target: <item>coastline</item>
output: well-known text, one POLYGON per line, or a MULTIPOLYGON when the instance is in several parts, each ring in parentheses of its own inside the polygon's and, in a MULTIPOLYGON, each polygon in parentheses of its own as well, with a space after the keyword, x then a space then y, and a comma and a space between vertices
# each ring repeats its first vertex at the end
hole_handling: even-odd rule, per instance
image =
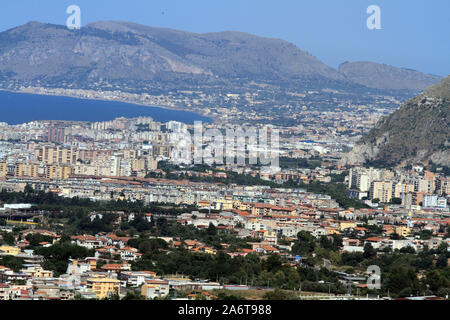
MULTIPOLYGON (((186 112, 194 114, 210 119, 212 123, 216 123, 217 119, 210 115, 206 115, 200 112, 191 110, 187 110, 179 105, 170 105, 161 103, 155 104, 142 102, 141 100, 131 99, 125 99, 121 98, 111 99, 94 96, 92 97, 88 97, 80 95, 67 93, 67 91, 62 93, 57 93, 46 91, 40 91, 43 90, 48 90, 44 88, 35 87, 31 90, 15 90, 0 88, 0 92, 6 92, 16 94, 23 94, 44 96, 63 97, 75 99, 86 100, 91 100, 106 102, 114 102, 137 105, 139 106, 163 109, 173 111, 177 111, 186 112), (40 89, 38 90, 33 90, 34 89, 40 89)), ((70 89, 54 88, 50 90, 72 90, 70 89)), ((132 94, 130 93, 122 92, 125 94, 132 94)))

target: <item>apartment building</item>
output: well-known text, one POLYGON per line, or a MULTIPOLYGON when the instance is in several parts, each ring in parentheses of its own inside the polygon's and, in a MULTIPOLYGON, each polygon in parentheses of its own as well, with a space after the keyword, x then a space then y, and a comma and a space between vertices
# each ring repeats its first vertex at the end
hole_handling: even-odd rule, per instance
POLYGON ((71 148, 68 149, 66 148, 44 146, 35 150, 35 159, 41 163, 50 164, 74 164, 79 158, 79 153, 77 149, 71 148))
POLYGON ((72 167, 67 165, 48 165, 46 168, 46 177, 49 179, 55 179, 59 180, 64 179, 68 179, 69 177, 72 173, 72 167))
POLYGON ((33 177, 35 178, 39 176, 39 166, 38 164, 28 163, 16 163, 15 166, 15 176, 20 177, 33 177))
POLYGON ((407 183, 403 182, 399 182, 394 185, 394 192, 393 197, 396 198, 401 198, 403 193, 404 194, 416 191, 415 190, 414 184, 407 183))
POLYGON ((149 299, 153 299, 157 297, 164 297, 168 295, 169 293, 169 282, 161 280, 147 280, 141 287, 141 295, 142 295, 149 299))
POLYGON ((97 278, 88 278, 87 281, 87 287, 93 291, 95 292, 97 298, 99 299, 103 299, 109 296, 116 294, 120 294, 120 280, 109 278, 105 278, 99 277, 97 278))
POLYGON ((5 162, 0 162, 0 177, 4 177, 6 176, 8 171, 7 168, 7 163, 5 162))
POLYGON ((382 203, 388 203, 392 200, 393 190, 393 183, 389 181, 374 181, 371 183, 370 190, 370 199, 378 199, 382 203))

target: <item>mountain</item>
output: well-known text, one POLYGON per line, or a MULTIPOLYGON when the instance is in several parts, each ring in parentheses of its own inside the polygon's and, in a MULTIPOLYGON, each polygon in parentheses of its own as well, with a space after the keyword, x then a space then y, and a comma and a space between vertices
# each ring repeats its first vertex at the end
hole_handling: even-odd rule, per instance
POLYGON ((167 82, 178 77, 188 77, 197 82, 215 82, 219 80, 285 80, 312 77, 335 80, 345 80, 343 76, 314 57, 286 41, 259 37, 245 33, 232 31, 215 33, 198 34, 174 30, 150 27, 126 22, 104 21, 90 24, 79 30, 69 30, 63 26, 34 22, 0 33, 0 72, 16 79, 49 81, 64 78, 69 80, 78 77, 88 79, 100 78, 113 79, 152 80, 167 82))
POLYGON ((364 163, 379 164, 391 166, 397 165, 402 166, 420 161, 426 161, 430 160, 434 163, 450 167, 450 75, 439 83, 427 89, 420 95, 410 100, 390 116, 384 118, 355 146, 351 152, 344 157, 343 163, 351 164, 364 163))
POLYGON ((388 65, 371 62, 366 62, 346 62, 340 65, 338 69, 339 73, 345 76, 349 80, 371 88, 382 89, 407 90, 417 90, 421 91, 432 85, 439 83, 442 79, 442 77, 428 74, 425 74, 415 70, 394 67, 388 65))
MULTIPOLYGON (((32 22, 0 33, 0 84, 15 82, 21 85, 94 89, 102 82, 108 82, 104 87, 112 86, 125 90, 142 87, 163 88, 185 86, 233 86, 240 89, 243 84, 254 82, 305 89, 316 89, 329 88, 363 92, 367 92, 369 88, 392 88, 383 80, 377 80, 375 85, 365 79, 366 75, 372 73, 371 68, 367 71, 357 63, 350 63, 342 65, 339 71, 328 66, 313 56, 287 41, 256 36, 247 33, 231 31, 200 34, 161 28, 150 27, 128 22, 112 21, 102 21, 89 24, 79 30, 70 30, 64 26, 32 22)), ((405 83, 398 88, 421 89, 437 79, 417 72, 401 71, 392 67, 387 67, 393 75, 393 87, 398 82, 405 83)))

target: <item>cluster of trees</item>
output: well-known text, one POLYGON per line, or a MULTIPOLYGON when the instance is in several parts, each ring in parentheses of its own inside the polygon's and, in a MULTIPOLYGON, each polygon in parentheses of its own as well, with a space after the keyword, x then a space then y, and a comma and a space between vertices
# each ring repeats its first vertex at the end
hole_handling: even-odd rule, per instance
POLYGON ((332 182, 328 183, 324 183, 316 181, 312 181, 312 182, 306 185, 301 183, 299 186, 305 188, 309 192, 328 195, 338 203, 342 207, 347 209, 351 207, 356 209, 363 208, 367 208, 368 206, 355 199, 350 199, 352 198, 347 197, 347 190, 346 186, 342 183, 338 183, 332 182))
POLYGON ((413 248, 406 248, 392 252, 386 250, 377 253, 371 246, 366 245, 364 249, 364 253, 343 253, 341 256, 341 265, 349 266, 363 270, 372 265, 376 265, 380 267, 382 272, 382 290, 385 294, 389 292, 391 296, 405 296, 421 294, 446 296, 442 294, 450 290, 450 268, 447 264, 447 260, 450 256, 448 253, 446 243, 442 243, 437 249, 431 250, 426 249, 422 252, 416 254, 413 248), (424 272, 424 276, 420 279, 417 275, 424 272))
POLYGON ((150 240, 136 241, 133 245, 143 248, 145 252, 143 259, 132 263, 132 270, 151 270, 161 275, 177 273, 187 275, 193 279, 197 278, 218 281, 223 284, 241 284, 290 290, 316 290, 327 292, 344 293, 345 289, 339 282, 336 274, 325 269, 317 270, 310 268, 295 268, 286 263, 277 253, 264 257, 254 254, 249 254, 244 257, 240 256, 233 257, 222 251, 214 255, 202 253, 194 253, 185 249, 164 250, 165 244, 150 240), (332 285, 312 284, 318 280, 332 282, 332 285))
POLYGON ((280 157, 279 160, 279 164, 280 168, 284 169, 299 168, 305 168, 314 169, 321 166, 322 159, 320 158, 305 159, 303 158, 294 158, 280 157))
POLYGON ((162 217, 151 223, 152 228, 140 236, 139 238, 130 240, 129 245, 138 248, 136 244, 141 241, 145 241, 149 239, 148 236, 159 236, 174 237, 178 238, 182 241, 189 239, 195 239, 206 244, 206 245, 216 249, 223 249, 220 243, 227 243, 229 246, 229 250, 234 251, 239 248, 249 248, 246 239, 240 239, 236 237, 228 231, 219 229, 211 224, 205 229, 199 229, 191 225, 183 225, 174 221, 168 221, 166 218, 162 217))
POLYGON ((0 244, 3 243, 9 245, 14 245, 15 243, 15 238, 13 234, 14 233, 6 232, 2 232, 0 233, 1 237, 0 244))
POLYGON ((38 233, 32 234, 30 233, 24 238, 30 243, 27 249, 35 249, 40 246, 40 243, 45 242, 51 243, 53 242, 53 238, 50 236, 46 236, 38 233))
POLYGON ((5 255, 7 256, 0 257, 0 265, 11 269, 16 272, 23 268, 24 260, 21 258, 9 255, 5 255))
MULTIPOLYGON (((450 268, 447 263, 449 257, 448 246, 444 241, 437 249, 429 249, 425 247, 423 251, 417 254, 412 246, 393 251, 389 249, 377 250, 369 243, 364 244, 364 252, 347 252, 339 253, 338 249, 342 244, 341 236, 334 235, 330 237, 323 236, 317 239, 307 232, 301 231, 292 248, 292 253, 301 255, 303 264, 310 267, 319 265, 325 259, 329 259, 332 264, 344 269, 349 273, 353 273, 357 271, 364 272, 370 265, 376 265, 380 267, 382 272, 382 287, 381 292, 393 296, 408 296, 412 294, 433 294, 442 296, 450 290, 450 268), (425 273, 421 280, 416 276, 420 273, 425 273)), ((310 274, 308 279, 317 284, 317 278, 310 274)), ((333 281, 332 278, 326 281, 333 281)))
POLYGON ((179 214, 189 210, 195 210, 196 206, 189 206, 168 208, 167 204, 153 203, 145 205, 143 201, 138 200, 134 201, 128 200, 121 200, 97 201, 86 198, 75 197, 71 198, 61 197, 52 192, 36 191, 30 185, 26 185, 24 192, 9 192, 4 189, 0 190, 0 202, 7 203, 29 203, 36 204, 38 209, 53 212, 58 212, 65 211, 69 209, 82 209, 83 212, 90 211, 104 212, 113 211, 122 211, 128 213, 132 212, 139 213, 151 212, 161 214, 179 214))
POLYGON ((41 247, 35 250, 35 253, 43 256, 45 260, 43 265, 44 269, 54 271, 54 275, 58 276, 66 272, 68 265, 68 258, 78 259, 82 259, 94 255, 94 250, 91 250, 84 247, 78 246, 69 242, 63 242, 61 243, 57 243, 51 246, 47 247, 41 247))

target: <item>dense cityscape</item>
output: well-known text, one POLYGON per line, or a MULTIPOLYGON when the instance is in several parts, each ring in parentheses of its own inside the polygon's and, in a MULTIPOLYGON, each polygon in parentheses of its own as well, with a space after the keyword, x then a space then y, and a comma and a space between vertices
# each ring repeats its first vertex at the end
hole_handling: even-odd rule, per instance
MULTIPOLYGON (((447 296, 445 275, 448 271, 449 211, 447 203, 450 186, 449 168, 418 164, 406 169, 340 165, 339 160, 351 142, 345 130, 321 129, 320 120, 314 123, 315 130, 270 126, 280 132, 279 145, 276 151, 280 158, 278 168, 256 164, 181 164, 176 148, 181 138, 193 131, 194 126, 174 121, 162 123, 143 117, 99 122, 39 121, 18 125, 1 124, 0 199, 3 204, 0 215, 2 240, 0 265, 1 299, 223 299, 231 296, 250 299, 375 299, 407 296, 447 296), (368 289, 369 265, 383 265, 382 277, 388 279, 380 289, 368 289)), ((231 124, 212 124, 205 127, 223 130, 231 124)), ((204 138, 202 149, 213 140, 204 138)))
POLYGON ((98 1, 78 0, 74 3, 51 1, 17 2, 7 1, 1 4, 0 35, 0 297, 1 315, 68 317, 68 313, 91 317, 124 312, 125 317, 148 316, 187 319, 253 317, 273 319, 304 316, 309 307, 313 316, 347 316, 355 311, 351 304, 365 307, 359 317, 390 312, 384 307, 393 306, 405 316, 423 303, 397 307, 403 301, 422 301, 436 305, 447 303, 450 293, 450 84, 449 1, 438 0, 427 3, 418 0, 378 1, 242 1, 98 1))

